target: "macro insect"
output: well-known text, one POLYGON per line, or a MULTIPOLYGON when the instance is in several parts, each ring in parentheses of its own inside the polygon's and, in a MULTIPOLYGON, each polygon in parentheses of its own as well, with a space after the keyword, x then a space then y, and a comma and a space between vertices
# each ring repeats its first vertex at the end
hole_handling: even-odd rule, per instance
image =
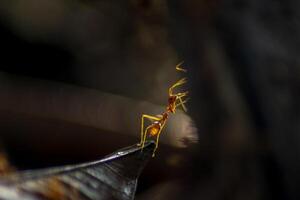
MULTIPOLYGON (((186 112, 187 110, 184 104, 185 104, 188 99, 183 99, 188 95, 188 91, 184 92, 174 93, 175 92, 173 90, 177 87, 186 83, 186 78, 183 78, 179 80, 169 88, 168 93, 168 104, 165 111, 162 114, 154 116, 143 114, 141 118, 141 140, 139 144, 138 145, 142 147, 143 150, 148 134, 151 138, 156 136, 155 144, 155 148, 153 152, 153 158, 155 155, 155 153, 158 147, 159 139, 161 132, 163 129, 167 121, 169 116, 171 113, 175 114, 177 106, 182 106, 182 109, 186 112), (147 119, 151 121, 151 124, 144 128, 144 119, 147 119)), ((186 72, 187 71, 180 66, 184 63, 182 62, 177 65, 176 66, 176 70, 184 72, 186 72)))

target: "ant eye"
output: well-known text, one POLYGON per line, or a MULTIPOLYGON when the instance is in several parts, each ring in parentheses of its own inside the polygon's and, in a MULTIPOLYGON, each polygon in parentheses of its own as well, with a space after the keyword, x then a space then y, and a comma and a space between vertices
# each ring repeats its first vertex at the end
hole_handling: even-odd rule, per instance
POLYGON ((176 97, 173 96, 168 98, 168 103, 171 104, 175 102, 176 98, 176 97))

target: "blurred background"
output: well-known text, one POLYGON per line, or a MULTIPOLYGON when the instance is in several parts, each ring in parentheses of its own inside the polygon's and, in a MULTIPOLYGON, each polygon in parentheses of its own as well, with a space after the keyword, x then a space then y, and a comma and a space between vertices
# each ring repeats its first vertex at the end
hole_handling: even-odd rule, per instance
POLYGON ((140 178, 137 200, 184 199, 201 199, 205 200, 228 199, 300 199, 300 134, 300 62, 299 57, 300 29, 299 2, 295 0, 254 0, 250 1, 234 0, 130 0, 124 1, 107 0, 0 0, 0 138, 2 151, 7 154, 11 163, 19 170, 40 168, 81 162, 97 159, 119 148, 139 142, 140 117, 142 113, 153 115, 160 114, 166 106, 168 87, 185 75, 190 81, 181 89, 190 91, 187 114, 180 111, 172 116, 161 139, 160 147, 155 158, 150 162, 140 178), (183 60, 188 72, 184 74, 176 71, 174 66, 183 60))

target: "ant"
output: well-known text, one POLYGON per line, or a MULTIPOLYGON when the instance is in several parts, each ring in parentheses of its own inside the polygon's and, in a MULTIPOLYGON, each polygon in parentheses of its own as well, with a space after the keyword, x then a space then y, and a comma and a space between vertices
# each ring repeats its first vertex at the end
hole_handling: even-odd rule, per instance
MULTIPOLYGON (((161 132, 165 125, 168 118, 171 113, 175 113, 176 109, 178 106, 182 106, 182 109, 186 112, 187 110, 184 104, 185 103, 186 103, 188 99, 183 100, 182 98, 187 96, 188 92, 189 91, 174 94, 173 92, 174 88, 175 88, 186 83, 186 78, 183 78, 179 80, 169 88, 168 93, 168 104, 165 111, 162 114, 154 116, 143 114, 141 120, 141 140, 138 146, 143 146, 141 147, 143 150, 144 146, 145 142, 146 142, 147 134, 153 137, 156 136, 155 148, 153 152, 152 157, 156 156, 155 155, 155 151, 157 150, 158 146, 159 139, 161 132), (144 129, 144 120, 145 118, 150 120, 152 123, 144 129)), ((186 72, 187 71, 180 66, 184 63, 182 62, 177 65, 176 66, 176 70, 184 72, 186 72)))

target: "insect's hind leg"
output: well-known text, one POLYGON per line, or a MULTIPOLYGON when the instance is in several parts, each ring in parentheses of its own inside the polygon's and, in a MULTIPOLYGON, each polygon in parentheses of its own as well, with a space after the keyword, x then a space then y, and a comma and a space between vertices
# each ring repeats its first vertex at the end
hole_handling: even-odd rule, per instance
POLYGON ((161 128, 157 135, 156 140, 155 147, 153 151, 152 156, 153 158, 155 155, 155 153, 158 147, 159 141, 159 139, 161 132, 165 125, 165 123, 164 123, 161 128))
POLYGON ((154 151, 153 149, 152 157, 155 157, 155 153, 158 147, 159 137, 160 137, 160 133, 159 132, 156 138, 156 141, 154 151))
POLYGON ((144 115, 142 115, 141 122, 141 131, 140 129, 141 135, 141 139, 139 144, 137 145, 140 146, 141 146, 143 142, 144 128, 144 115))
POLYGON ((142 146, 141 148, 143 151, 144 145, 146 141, 148 130, 150 127, 147 127, 145 130, 143 137, 142 144, 141 143, 142 146))

